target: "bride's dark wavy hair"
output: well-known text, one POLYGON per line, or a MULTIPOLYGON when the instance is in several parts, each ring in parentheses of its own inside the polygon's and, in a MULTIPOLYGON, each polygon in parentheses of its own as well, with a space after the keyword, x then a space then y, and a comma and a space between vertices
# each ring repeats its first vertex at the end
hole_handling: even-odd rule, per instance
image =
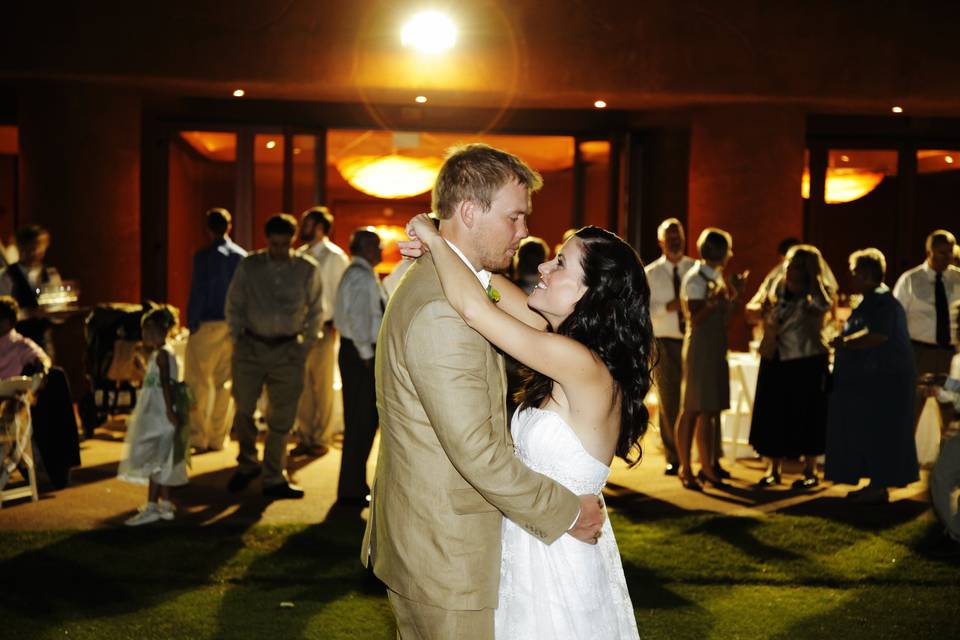
MULTIPOLYGON (((615 453, 633 466, 639 462, 642 453, 639 442, 647 430, 649 415, 643 401, 650 387, 653 344, 653 335, 650 314, 650 290, 641 260, 633 248, 615 234, 594 226, 581 228, 575 235, 582 241, 581 265, 586 292, 576 304, 572 313, 556 329, 557 334, 570 337, 585 345, 605 363, 614 381, 614 401, 619 393, 621 408, 620 432, 615 453)), ((540 407, 551 393, 553 380, 539 372, 527 369, 524 383, 515 398, 520 407, 540 407)))

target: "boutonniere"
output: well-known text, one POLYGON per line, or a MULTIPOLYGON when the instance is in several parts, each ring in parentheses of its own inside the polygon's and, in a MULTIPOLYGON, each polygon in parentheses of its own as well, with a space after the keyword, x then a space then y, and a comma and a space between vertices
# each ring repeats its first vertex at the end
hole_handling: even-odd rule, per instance
POLYGON ((486 288, 486 293, 488 298, 495 304, 499 302, 501 298, 500 292, 490 284, 486 288))

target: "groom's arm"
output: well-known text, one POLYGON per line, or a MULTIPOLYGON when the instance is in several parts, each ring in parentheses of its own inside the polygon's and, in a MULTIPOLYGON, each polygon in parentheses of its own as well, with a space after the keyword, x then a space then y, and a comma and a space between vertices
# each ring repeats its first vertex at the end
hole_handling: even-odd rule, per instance
POLYGON ((512 449, 493 429, 490 395, 484 364, 489 346, 481 336, 467 326, 447 303, 431 302, 419 312, 409 327, 405 346, 407 367, 423 407, 447 456, 460 474, 484 499, 517 524, 549 544, 565 533, 577 518, 581 500, 564 487, 544 475, 534 472, 517 459, 512 449))

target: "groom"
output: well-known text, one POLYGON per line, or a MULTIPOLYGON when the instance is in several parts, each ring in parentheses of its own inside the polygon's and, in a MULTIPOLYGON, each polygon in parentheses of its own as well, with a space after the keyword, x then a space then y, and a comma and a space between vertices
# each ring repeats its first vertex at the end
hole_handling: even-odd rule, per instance
MULTIPOLYGON (((369 516, 361 558, 386 585, 401 639, 492 639, 500 573, 501 517, 508 517, 547 545, 568 532, 584 542, 595 542, 603 519, 597 496, 577 496, 550 479, 529 469, 515 457, 506 412, 503 358, 485 339, 467 326, 445 299, 431 256, 427 253, 410 268, 391 298, 379 334, 376 359, 377 401, 382 436, 369 516)), ((504 271, 526 232, 531 193, 543 185, 540 176, 515 156, 479 143, 454 148, 440 171, 433 192, 433 209, 441 219, 439 231, 487 288, 491 271, 504 271)))

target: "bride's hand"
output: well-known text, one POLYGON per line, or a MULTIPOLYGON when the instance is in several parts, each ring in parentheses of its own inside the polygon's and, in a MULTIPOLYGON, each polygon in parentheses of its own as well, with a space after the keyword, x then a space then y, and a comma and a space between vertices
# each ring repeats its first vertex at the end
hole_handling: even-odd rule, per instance
POLYGON ((430 250, 426 243, 429 239, 438 234, 434 221, 428 214, 419 214, 410 220, 406 228, 406 233, 410 239, 406 241, 398 241, 398 247, 401 254, 406 257, 413 258, 419 258, 424 252, 430 250))

